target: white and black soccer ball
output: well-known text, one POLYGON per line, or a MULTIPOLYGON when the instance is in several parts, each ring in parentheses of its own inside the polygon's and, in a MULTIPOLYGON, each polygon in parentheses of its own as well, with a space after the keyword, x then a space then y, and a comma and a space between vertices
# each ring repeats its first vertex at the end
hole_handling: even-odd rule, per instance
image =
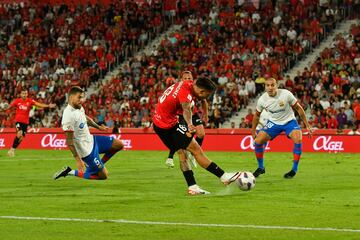
POLYGON ((248 191, 254 188, 255 187, 256 179, 252 173, 250 172, 241 172, 239 176, 236 180, 236 183, 239 188, 243 191, 248 191))

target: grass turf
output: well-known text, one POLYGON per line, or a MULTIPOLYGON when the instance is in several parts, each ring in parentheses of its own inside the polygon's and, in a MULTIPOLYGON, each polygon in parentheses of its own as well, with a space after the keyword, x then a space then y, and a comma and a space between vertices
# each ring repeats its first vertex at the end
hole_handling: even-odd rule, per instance
MULTIPOLYGON (((235 185, 225 187, 213 176, 203 169, 195 168, 195 175, 200 186, 213 194, 205 196, 187 196, 185 183, 177 162, 174 169, 167 169, 164 164, 167 153, 152 151, 125 151, 119 153, 106 164, 110 177, 107 181, 92 181, 69 177, 54 181, 51 175, 65 165, 76 166, 69 151, 40 151, 18 150, 14 159, 7 158, 5 150, 0 150, 1 173, 0 178, 0 216, 15 216, 94 219, 122 219, 140 221, 149 221, 218 224, 234 224, 268 226, 287 226, 317 228, 335 228, 360 229, 360 154, 316 154, 304 153, 300 163, 298 175, 294 179, 288 180, 283 178, 283 174, 291 169, 291 153, 265 153, 266 174, 257 179, 256 188, 249 192, 241 192, 235 185)), ((0 219, 0 239, 137 239, 232 239, 236 238, 249 239, 360 239, 360 232, 312 231, 299 230, 193 226, 145 225, 106 222, 98 223, 89 222, 0 219)), ((231 152, 207 152, 208 156, 224 169, 229 171, 257 169, 253 153, 231 152)))

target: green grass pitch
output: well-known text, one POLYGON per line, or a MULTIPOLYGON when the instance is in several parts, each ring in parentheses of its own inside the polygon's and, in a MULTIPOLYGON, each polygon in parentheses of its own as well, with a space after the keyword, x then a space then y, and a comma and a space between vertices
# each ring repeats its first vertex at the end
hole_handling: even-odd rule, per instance
MULTIPOLYGON (((154 151, 125 151, 119 153, 106 164, 110 177, 107 181, 91 181, 70 177, 53 180, 51 175, 65 165, 76 166, 69 151, 40 151, 18 150, 14 159, 7 158, 5 150, 0 150, 0 239, 132 239, 136 240, 149 239, 217 239, 221 240, 228 239, 290 239, 294 240, 301 239, 360 239, 360 231, 344 232, 339 229, 360 229, 360 154, 314 154, 304 153, 300 163, 298 175, 294 179, 288 180, 283 178, 283 174, 290 170, 292 153, 265 153, 266 174, 257 179, 256 187, 251 192, 241 192, 235 185, 224 187, 217 178, 200 168, 194 169, 198 184, 213 194, 204 196, 187 196, 185 183, 176 160, 175 169, 167 169, 164 163, 167 153, 154 151), (3 216, 54 218, 59 220, 7 219, 3 216), (136 222, 96 222, 93 219, 106 220, 123 219, 136 222), (172 225, 168 223, 187 223, 190 225, 172 225), (280 227, 267 229, 261 226, 276 226, 280 227), (302 227, 298 229, 288 229, 284 227, 302 227), (93 222, 83 222, 82 219, 89 219, 93 222), (216 226, 211 226, 206 224, 221 224, 216 226), (71 221, 65 221, 58 218, 65 218, 71 221), (205 224, 201 226, 191 224, 205 224), (70 220, 75 218, 81 221, 70 220)), ((207 155, 226 171, 245 170, 254 170, 257 164, 253 153, 233 152, 208 152, 207 155)))

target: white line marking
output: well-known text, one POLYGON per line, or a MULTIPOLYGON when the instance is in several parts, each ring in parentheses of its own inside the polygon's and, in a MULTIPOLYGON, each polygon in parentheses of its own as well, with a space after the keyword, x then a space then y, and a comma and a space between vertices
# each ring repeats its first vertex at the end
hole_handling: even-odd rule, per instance
POLYGON ((324 231, 345 232, 349 232, 360 233, 360 229, 355 229, 333 228, 318 228, 306 227, 284 226, 275 226, 253 225, 231 224, 217 224, 195 223, 168 222, 150 221, 137 221, 121 219, 111 220, 112 219, 107 220, 103 219, 92 219, 70 218, 58 218, 36 217, 12 216, 0 216, 0 219, 26 220, 34 220, 57 221, 80 222, 109 223, 107 222, 113 223, 136 224, 141 225, 161 225, 180 226, 203 227, 213 227, 236 228, 242 228, 265 229, 272 229, 289 230, 312 231, 324 231))
POLYGON ((6 159, 0 161, 2 162, 11 162, 28 161, 49 161, 66 160, 71 160, 71 157, 65 158, 57 158, 53 157, 55 158, 42 158, 44 159, 40 158, 18 158, 6 159))

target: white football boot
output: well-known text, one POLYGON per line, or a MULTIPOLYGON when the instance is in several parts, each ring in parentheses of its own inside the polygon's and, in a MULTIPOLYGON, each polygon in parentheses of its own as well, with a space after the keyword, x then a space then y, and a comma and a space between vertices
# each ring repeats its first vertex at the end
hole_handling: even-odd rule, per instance
POLYGON ((235 173, 224 173, 221 177, 220 179, 221 181, 224 185, 228 185, 235 181, 235 180, 239 178, 241 172, 237 172, 235 173))
POLYGON ((167 158, 165 163, 168 168, 173 168, 174 166, 174 162, 172 158, 167 158))
POLYGON ((202 189, 197 185, 195 184, 196 185, 189 186, 188 189, 188 194, 191 195, 196 195, 209 194, 211 193, 207 191, 202 189))
POLYGON ((15 155, 15 149, 14 148, 10 148, 10 149, 7 153, 8 156, 10 157, 14 157, 15 155))

